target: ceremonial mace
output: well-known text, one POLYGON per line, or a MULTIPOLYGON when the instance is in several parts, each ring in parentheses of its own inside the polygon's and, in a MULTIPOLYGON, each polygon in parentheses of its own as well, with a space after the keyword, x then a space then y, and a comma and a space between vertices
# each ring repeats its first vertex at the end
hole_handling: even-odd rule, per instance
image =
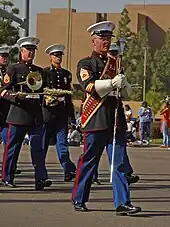
MULTIPOLYGON (((113 136, 113 140, 112 157, 111 162, 110 179, 110 183, 112 183, 113 179, 114 163, 114 159, 116 144, 116 135, 117 123, 118 111, 120 95, 120 89, 117 89, 117 96, 116 94, 117 100, 117 105, 115 111, 114 127, 113 136)), ((120 74, 122 70, 122 58, 124 51, 125 45, 127 41, 125 37, 123 36, 122 35, 118 41, 119 47, 119 54, 118 65, 117 63, 118 68, 117 70, 118 74, 120 74)))

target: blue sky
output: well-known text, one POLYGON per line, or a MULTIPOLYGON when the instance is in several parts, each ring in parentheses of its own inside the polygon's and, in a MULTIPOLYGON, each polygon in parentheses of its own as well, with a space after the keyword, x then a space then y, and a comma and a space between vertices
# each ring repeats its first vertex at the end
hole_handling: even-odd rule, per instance
MULTIPOLYGON (((144 4, 144 0, 72 0, 72 8, 75 8, 77 11, 82 12, 120 12, 123 8, 125 4, 144 4)), ((30 35, 35 35, 36 33, 36 14, 38 13, 45 12, 49 12, 50 8, 56 8, 58 7, 63 8, 61 7, 66 8, 68 4, 68 0, 30 0, 31 5, 30 8, 30 35)), ((24 18, 25 10, 24 4, 25 0, 11 0, 15 5, 17 7, 20 9, 20 17, 24 18)), ((146 4, 170 4, 170 0, 145 0, 146 4)))

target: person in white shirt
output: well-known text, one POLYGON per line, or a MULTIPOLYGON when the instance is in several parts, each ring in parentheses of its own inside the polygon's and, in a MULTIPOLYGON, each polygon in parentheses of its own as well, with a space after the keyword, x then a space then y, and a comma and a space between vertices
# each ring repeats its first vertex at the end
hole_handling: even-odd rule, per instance
POLYGON ((70 131, 69 129, 68 138, 68 142, 69 146, 80 146, 81 137, 80 134, 76 128, 76 126, 74 125, 72 125, 70 131))
POLYGON ((131 107, 127 104, 125 106, 125 112, 126 120, 129 119, 131 120, 132 118, 132 111, 131 107))
POLYGON ((127 132, 126 130, 127 134, 127 140, 128 144, 135 141, 135 134, 134 134, 136 130, 134 126, 133 125, 132 121, 129 120, 131 119, 127 119, 127 132))

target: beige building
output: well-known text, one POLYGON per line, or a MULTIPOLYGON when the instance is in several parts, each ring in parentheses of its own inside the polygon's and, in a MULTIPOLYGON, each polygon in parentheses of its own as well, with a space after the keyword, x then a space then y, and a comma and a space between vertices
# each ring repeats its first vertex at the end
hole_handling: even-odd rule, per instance
MULTIPOLYGON (((73 8, 70 15, 70 25, 69 40, 70 42, 68 55, 67 54, 67 48, 66 48, 63 65, 65 68, 68 64, 68 68, 73 74, 73 84, 77 84, 76 75, 76 66, 78 61, 82 58, 88 56, 91 52, 92 48, 90 35, 86 31, 87 27, 92 24, 102 20, 110 20, 117 24, 120 19, 121 15, 120 13, 108 13, 103 14, 97 13, 76 12, 73 8), (67 55, 69 60, 67 61, 67 55)), ((170 14, 170 5, 146 5, 145 7, 142 5, 125 5, 129 13, 131 20, 130 27, 133 32, 138 32, 140 25, 144 23, 147 29, 149 37, 149 42, 151 47, 153 51, 161 46, 164 42, 166 32, 170 27, 170 20, 168 19, 170 14)), ((37 51, 36 63, 44 67, 49 65, 49 61, 48 57, 44 52, 45 48, 51 44, 58 43, 62 43, 67 47, 67 40, 68 9, 62 9, 56 8, 58 9, 51 9, 49 13, 41 13, 37 15, 37 35, 41 40, 38 53, 37 51)))

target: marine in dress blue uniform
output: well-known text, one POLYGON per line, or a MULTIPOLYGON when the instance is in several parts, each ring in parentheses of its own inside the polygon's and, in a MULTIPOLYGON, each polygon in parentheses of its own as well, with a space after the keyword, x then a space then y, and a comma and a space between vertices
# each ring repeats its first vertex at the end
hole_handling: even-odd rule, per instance
MULTIPOLYGON (((0 101, 0 122, 1 134, 4 148, 5 147, 6 147, 7 140, 7 136, 8 124, 6 122, 6 117, 8 113, 10 105, 10 102, 6 100, 1 98, 0 101)), ((0 47, 0 88, 2 91, 3 87, 4 85, 5 87, 4 77, 6 74, 6 70, 8 65, 9 51, 10 51, 9 47, 5 46, 4 47, 0 47)))
MULTIPOLYGON (((42 112, 42 98, 38 95, 29 95, 32 91, 25 82, 29 73, 33 73, 40 76, 40 78, 43 73, 43 69, 37 66, 32 63, 33 59, 34 59, 35 51, 40 40, 35 37, 23 37, 16 42, 20 48, 20 54, 21 58, 19 62, 15 64, 8 66, 6 73, 4 77, 4 82, 6 85, 1 92, 1 97, 11 103, 6 122, 9 124, 8 131, 8 138, 7 145, 5 150, 3 163, 2 168, 2 179, 5 185, 11 187, 15 187, 14 180, 15 169, 21 147, 26 133, 30 134, 31 155, 34 163, 35 173, 35 189, 40 190, 51 185, 51 181, 47 179, 47 174, 45 166, 45 159, 44 152, 42 148, 43 121, 42 112), (19 93, 21 90, 28 94, 19 93)), ((34 93, 42 91, 40 89, 34 93)))
MULTIPOLYGON (((7 117, 10 106, 10 102, 2 98, 0 100, 0 124, 1 136, 4 148, 5 150, 8 138, 8 125, 6 122, 6 117, 7 117)), ((5 82, 4 78, 6 74, 6 70, 9 62, 9 56, 10 48, 7 46, 4 46, 0 47, 0 89, 2 90, 4 85, 6 85, 5 82)), ((15 174, 20 174, 21 172, 21 170, 17 169, 15 170, 15 174)), ((4 159, 4 156, 3 157, 4 159)))
MULTIPOLYGON (((125 150, 124 153, 124 168, 126 173, 126 177, 129 184, 134 183, 135 183, 139 180, 139 176, 135 175, 133 175, 133 169, 130 163, 130 161, 127 153, 126 142, 127 144, 126 136, 127 124, 125 115, 123 105, 121 98, 120 97, 119 103, 117 119, 117 132, 116 130, 117 143, 120 143, 121 148, 123 146, 125 150)), ((119 47, 117 43, 112 43, 109 50, 109 52, 117 61, 117 59, 119 52, 119 47)), ((101 183, 98 178, 98 168, 97 168, 94 176, 93 183, 100 185, 101 183)), ((106 149, 107 152, 110 165, 111 164, 112 154, 112 152, 110 153, 111 150, 106 149)), ((122 72, 120 73, 123 73, 123 69, 122 67, 122 72)))
MULTIPOLYGON (((113 146, 113 134, 115 111, 118 103, 115 94, 115 90, 120 89, 123 96, 131 90, 130 86, 125 76, 121 74, 117 75, 115 73, 115 59, 110 55, 108 53, 111 41, 112 32, 116 25, 109 21, 103 21, 89 27, 88 30, 91 33, 93 45, 93 51, 92 55, 79 61, 77 68, 77 77, 83 90, 85 91, 86 98, 83 105, 81 120, 82 129, 84 132, 84 152, 80 157, 78 163, 75 182, 73 187, 72 196, 74 207, 76 211, 89 211, 85 204, 89 198, 90 190, 94 173, 98 165, 100 158, 105 147, 112 152, 113 146)), ((136 207, 131 204, 129 186, 125 174, 123 166, 124 160, 124 150, 120 146, 116 144, 114 152, 113 190, 115 208, 118 215, 127 215, 138 212, 142 209, 140 207, 136 207)))
MULTIPOLYGON (((75 125, 75 121, 74 108, 72 103, 71 94, 64 94, 53 98, 49 102, 49 96, 45 97, 43 108, 44 127, 43 142, 43 148, 46 154, 52 137, 52 135, 55 139, 56 145, 56 149, 58 156, 60 162, 64 170, 64 181, 71 181, 75 177, 76 165, 71 161, 68 148, 67 136, 68 134, 68 120, 75 125)), ((62 56, 64 52, 64 46, 60 44, 54 44, 50 46, 44 51, 50 56, 51 66, 44 68, 44 79, 43 77, 44 87, 51 89, 63 89, 61 90, 71 91, 71 87, 72 75, 69 71, 61 67, 62 60, 62 56)))

